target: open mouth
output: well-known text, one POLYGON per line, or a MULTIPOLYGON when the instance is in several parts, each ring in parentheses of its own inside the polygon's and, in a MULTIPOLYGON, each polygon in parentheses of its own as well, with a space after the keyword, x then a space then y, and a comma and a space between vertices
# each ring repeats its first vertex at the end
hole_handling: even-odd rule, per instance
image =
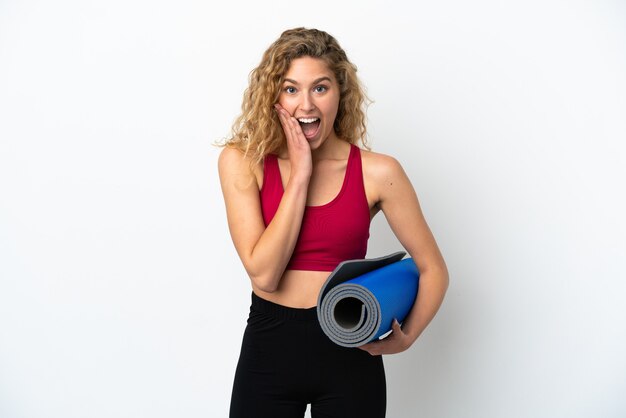
POLYGON ((320 118, 299 118, 298 120, 304 134, 307 139, 312 139, 317 133, 319 129, 320 125, 320 118))

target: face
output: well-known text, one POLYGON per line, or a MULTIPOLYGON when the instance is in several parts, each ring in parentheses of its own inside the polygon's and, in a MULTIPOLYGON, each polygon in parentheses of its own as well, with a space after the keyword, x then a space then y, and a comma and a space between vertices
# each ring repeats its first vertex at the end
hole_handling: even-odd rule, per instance
POLYGON ((299 121, 304 134, 312 149, 318 148, 329 138, 336 138, 333 126, 337 114, 340 97, 339 87, 334 75, 323 60, 310 57, 302 57, 293 60, 285 76, 278 102, 282 107, 299 121))

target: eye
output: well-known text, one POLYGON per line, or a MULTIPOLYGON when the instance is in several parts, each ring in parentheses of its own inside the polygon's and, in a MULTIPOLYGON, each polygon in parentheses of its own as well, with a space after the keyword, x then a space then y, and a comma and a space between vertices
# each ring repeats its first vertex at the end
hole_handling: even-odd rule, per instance
POLYGON ((316 86, 314 90, 317 93, 323 93, 327 91, 329 89, 326 86, 322 85, 318 86, 316 86))
POLYGON ((289 94, 294 94, 296 92, 296 88, 292 86, 288 86, 284 88, 284 91, 289 94))

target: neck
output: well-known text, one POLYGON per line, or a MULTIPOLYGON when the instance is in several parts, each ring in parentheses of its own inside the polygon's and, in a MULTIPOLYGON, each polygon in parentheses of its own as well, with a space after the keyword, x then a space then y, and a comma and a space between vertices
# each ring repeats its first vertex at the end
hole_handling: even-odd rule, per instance
MULTIPOLYGON (((334 132, 323 142, 323 144, 315 149, 311 149, 311 156, 314 163, 317 161, 329 159, 341 159, 345 158, 345 147, 350 144, 348 142, 338 138, 334 132)), ((289 159, 286 146, 277 154, 280 159, 289 159)))
POLYGON ((344 150, 347 142, 340 139, 333 133, 317 148, 311 150, 311 154, 313 162, 326 159, 341 159, 344 154, 344 150))

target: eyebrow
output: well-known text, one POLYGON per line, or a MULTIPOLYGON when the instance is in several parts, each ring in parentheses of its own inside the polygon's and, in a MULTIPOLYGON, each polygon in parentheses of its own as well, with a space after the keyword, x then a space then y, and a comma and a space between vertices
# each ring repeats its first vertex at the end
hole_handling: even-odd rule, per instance
MULTIPOLYGON (((312 84, 317 84, 323 81, 327 81, 331 82, 331 80, 329 77, 325 76, 324 76, 314 80, 312 84)), ((285 77, 284 82, 288 82, 291 83, 295 85, 299 85, 299 83, 292 79, 286 78, 285 77)))

